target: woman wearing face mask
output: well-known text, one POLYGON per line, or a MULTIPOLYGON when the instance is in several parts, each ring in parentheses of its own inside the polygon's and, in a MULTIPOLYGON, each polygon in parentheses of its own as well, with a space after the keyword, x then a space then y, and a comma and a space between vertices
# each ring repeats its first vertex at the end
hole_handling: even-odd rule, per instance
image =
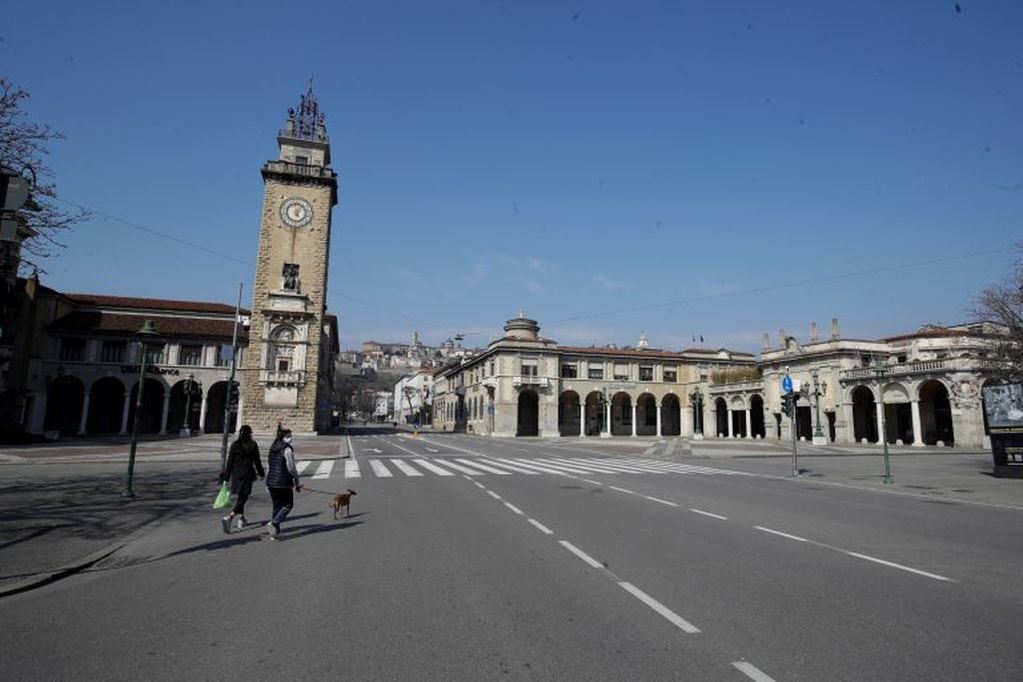
POLYGON ((269 449, 266 482, 273 504, 272 519, 266 524, 270 539, 275 539, 280 531, 280 526, 294 506, 293 490, 300 493, 302 489, 295 464, 291 430, 278 427, 276 439, 269 449))

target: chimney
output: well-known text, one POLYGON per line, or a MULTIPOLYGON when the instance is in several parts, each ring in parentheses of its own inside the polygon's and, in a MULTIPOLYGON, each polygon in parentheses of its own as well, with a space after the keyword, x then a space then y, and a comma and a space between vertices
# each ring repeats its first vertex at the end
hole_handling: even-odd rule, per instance
POLYGON ((763 335, 762 344, 762 352, 768 352, 770 349, 770 345, 769 334, 765 332, 763 335))
POLYGON ((809 343, 816 343, 818 340, 818 336, 817 327, 815 322, 811 322, 809 330, 809 343))
POLYGON ((778 337, 778 348, 785 348, 785 342, 786 336, 784 328, 779 328, 778 337))
POLYGON ((837 340, 840 338, 838 322, 838 318, 832 318, 831 325, 831 340, 837 340))

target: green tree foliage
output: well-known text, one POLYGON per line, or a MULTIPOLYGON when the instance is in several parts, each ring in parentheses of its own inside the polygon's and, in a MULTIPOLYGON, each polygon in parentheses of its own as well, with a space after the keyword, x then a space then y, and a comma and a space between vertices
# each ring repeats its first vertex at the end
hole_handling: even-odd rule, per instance
POLYGON ((755 367, 733 367, 725 369, 712 371, 711 376, 712 383, 717 384, 726 384, 737 383, 760 380, 761 376, 760 370, 755 367))

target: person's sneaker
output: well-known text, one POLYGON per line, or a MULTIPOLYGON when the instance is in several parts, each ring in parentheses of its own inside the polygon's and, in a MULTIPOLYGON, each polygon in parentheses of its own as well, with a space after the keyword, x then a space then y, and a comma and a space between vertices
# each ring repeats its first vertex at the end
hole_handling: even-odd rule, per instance
POLYGON ((223 532, 226 534, 230 534, 231 530, 231 517, 223 517, 221 520, 223 532))
POLYGON ((244 516, 237 516, 236 527, 240 530, 244 528, 247 522, 244 516))
POLYGON ((279 529, 271 522, 267 523, 267 529, 270 539, 276 539, 277 534, 279 529))

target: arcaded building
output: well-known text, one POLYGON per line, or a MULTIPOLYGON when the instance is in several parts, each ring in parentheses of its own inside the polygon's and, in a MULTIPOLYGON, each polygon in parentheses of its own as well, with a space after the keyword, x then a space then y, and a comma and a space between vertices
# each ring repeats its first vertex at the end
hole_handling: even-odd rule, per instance
POLYGON ((793 415, 797 438, 823 445, 831 443, 879 443, 882 432, 891 444, 986 447, 986 433, 980 389, 994 379, 985 356, 988 339, 998 331, 983 323, 950 327, 927 327, 915 333, 874 340, 843 339, 834 320, 828 338, 819 338, 814 325, 805 343, 781 331, 776 347, 766 337, 760 357, 724 349, 687 349, 675 351, 651 349, 642 337, 636 348, 562 346, 540 336, 537 321, 521 316, 507 322, 504 335, 479 354, 437 372, 434 384, 434 428, 497 436, 586 437, 677 436, 696 438, 790 439, 792 422, 782 411, 782 379, 788 375, 803 392, 793 415))

